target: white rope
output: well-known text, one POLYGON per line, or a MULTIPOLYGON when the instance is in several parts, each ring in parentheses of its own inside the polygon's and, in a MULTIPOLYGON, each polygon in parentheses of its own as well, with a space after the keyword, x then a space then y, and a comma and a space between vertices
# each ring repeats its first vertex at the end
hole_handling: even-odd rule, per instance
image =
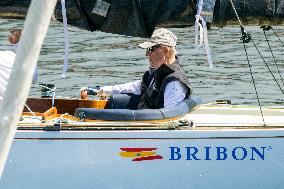
POLYGON ((203 29, 204 45, 206 51, 208 64, 211 69, 213 68, 213 63, 209 47, 208 39, 208 35, 207 30, 206 21, 201 17, 203 29))
POLYGON ((38 118, 35 114, 30 108, 30 107, 25 104, 25 106, 35 119, 37 119, 41 121, 42 121, 42 120, 38 118))
MULTIPOLYGON (((204 37, 203 34, 203 28, 202 26, 199 22, 195 24, 197 25, 196 30, 197 30, 195 36, 195 48, 197 49, 202 46, 204 37), (199 37, 198 36, 198 29, 199 31, 199 37), (199 43, 198 40, 198 38, 199 39, 199 43)), ((199 18, 198 19, 199 21, 199 18)))
POLYGON ((64 29, 64 63, 62 75, 62 78, 65 78, 66 77, 66 73, 68 68, 68 64, 69 48, 68 30, 67 21, 66 11, 65 0, 61 0, 62 10, 63 21, 64 29))
POLYGON ((202 18, 201 14, 203 5, 203 0, 199 0, 197 6, 197 13, 195 17, 196 18, 195 23, 195 48, 197 49, 202 46, 203 42, 204 44, 205 50, 207 55, 207 59, 209 67, 209 68, 213 68, 213 62, 210 51, 209 47, 207 30, 206 21, 202 18), (200 31, 199 34, 199 38, 198 35, 198 30, 200 31), (202 23, 202 24, 199 23, 200 19, 202 23), (198 37, 200 41, 198 42, 198 37))
MULTIPOLYGON (((195 27, 194 25, 195 33, 195 46, 196 48, 200 47, 198 45, 198 31, 201 27, 201 23, 200 25, 199 21, 202 10, 203 2, 203 0, 199 0, 197 6, 197 12, 195 18, 196 18, 195 21, 195 27)), ((201 35, 200 38, 201 40, 201 35)), ((202 45, 201 43, 200 46, 202 45)))
POLYGON ((53 87, 55 88, 50 88, 46 86, 42 85, 39 85, 40 87, 50 90, 51 94, 50 96, 52 97, 52 107, 54 107, 55 98, 55 94, 56 86, 53 87))

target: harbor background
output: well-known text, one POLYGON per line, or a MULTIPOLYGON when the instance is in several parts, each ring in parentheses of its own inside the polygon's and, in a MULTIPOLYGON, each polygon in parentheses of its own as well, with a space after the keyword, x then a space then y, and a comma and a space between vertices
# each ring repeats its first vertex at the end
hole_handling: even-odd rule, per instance
MULTIPOLYGON (((146 39, 141 38, 125 36, 100 32, 91 32, 73 27, 69 27, 70 50, 69 59, 69 65, 66 78, 62 80, 61 76, 63 67, 64 49, 64 43, 63 24, 56 21, 52 21, 42 49, 38 64, 39 72, 39 80, 31 86, 30 96, 40 96, 40 90, 39 83, 51 83, 56 85, 56 96, 78 98, 79 96, 79 89, 84 86, 101 86, 118 84, 132 81, 136 79, 140 79, 143 73, 148 68, 147 58, 143 49, 139 49, 137 45, 146 39)), ((171 28, 178 38, 177 50, 179 55, 180 61, 187 73, 193 88, 195 96, 202 98, 203 102, 211 102, 220 99, 231 100, 233 104, 257 105, 257 101, 250 74, 242 42, 240 40, 241 34, 239 26, 229 26, 222 28, 212 27, 208 34, 209 40, 209 44, 214 65, 214 69, 208 68, 204 46, 196 50, 194 44, 194 27, 180 28, 171 28)), ((283 94, 279 88, 255 49, 250 42, 248 46, 249 57, 261 104, 269 106, 276 106, 283 105, 283 94)), ((272 70, 280 85, 284 90, 284 85, 280 79, 279 75, 275 66, 262 30, 257 26, 249 26, 245 29, 252 34, 252 38, 258 46, 262 54, 272 70)), ((0 19, 0 50, 14 50, 7 40, 8 31, 14 27, 22 27, 24 20, 0 19)), ((283 55, 284 53, 282 45, 272 31, 268 31, 267 34, 269 40, 280 71, 284 72, 283 55)), ((284 40, 284 26, 273 27, 283 42, 284 40)))

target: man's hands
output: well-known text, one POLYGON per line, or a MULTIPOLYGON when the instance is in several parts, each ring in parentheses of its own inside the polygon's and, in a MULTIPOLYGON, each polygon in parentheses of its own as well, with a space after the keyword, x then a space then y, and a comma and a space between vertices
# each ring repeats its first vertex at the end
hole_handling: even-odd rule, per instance
POLYGON ((80 90, 80 95, 81 99, 87 99, 88 97, 88 95, 95 95, 102 96, 103 94, 103 90, 99 88, 101 87, 98 86, 94 88, 86 87, 82 87, 80 90))

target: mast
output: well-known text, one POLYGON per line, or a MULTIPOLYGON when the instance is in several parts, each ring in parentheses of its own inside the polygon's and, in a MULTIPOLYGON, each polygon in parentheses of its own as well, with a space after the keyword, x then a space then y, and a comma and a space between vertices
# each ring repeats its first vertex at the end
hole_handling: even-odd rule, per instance
POLYGON ((29 93, 32 81, 33 73, 40 53, 41 47, 48 29, 48 28, 57 0, 33 0, 30 6, 24 25, 23 33, 18 47, 15 61, 3 100, 0 111, 0 177, 1 177, 9 152, 17 127, 17 123, 20 118, 24 105, 29 93))

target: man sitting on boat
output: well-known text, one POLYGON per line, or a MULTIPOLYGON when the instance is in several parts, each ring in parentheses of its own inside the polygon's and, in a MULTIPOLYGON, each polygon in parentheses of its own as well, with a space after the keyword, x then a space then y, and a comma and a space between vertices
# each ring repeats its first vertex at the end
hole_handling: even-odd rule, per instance
POLYGON ((149 41, 147 41, 139 45, 140 48, 146 49, 146 56, 148 57, 150 66, 149 70, 145 72, 141 80, 114 86, 106 86, 102 87, 98 90, 86 87, 81 88, 80 93, 82 99, 86 99, 88 95, 96 93, 100 96, 109 96, 115 94, 122 93, 133 94, 139 96, 137 103, 130 109, 153 109, 173 107, 181 102, 191 94, 192 90, 186 74, 180 64, 176 54, 176 48, 177 37, 170 31, 161 27, 160 29, 155 30, 149 41))
MULTIPOLYGON (((14 52, 10 51, 0 51, 0 101, 2 101, 8 83, 15 59, 16 55, 14 52)), ((17 29, 15 28, 10 31, 8 35, 8 40, 13 46, 17 44, 20 38, 21 33, 21 29, 17 29)))
POLYGON ((22 31, 22 29, 18 28, 14 28, 12 29, 11 29, 8 35, 8 41, 11 42, 9 43, 15 47, 15 49, 16 49, 18 45, 18 43, 20 39, 22 31))
POLYGON ((7 84, 10 77, 11 72, 16 55, 14 52, 10 51, 0 51, 0 102, 2 102, 4 94, 6 90, 7 84))
MULTIPOLYGON (((15 49, 16 52, 18 45, 18 43, 19 41, 21 36, 22 30, 21 28, 14 28, 12 29, 11 29, 8 35, 8 40, 10 43, 15 49)), ((34 71, 33 78, 32 82, 33 80, 33 83, 38 80, 38 70, 37 65, 34 71)))
MULTIPOLYGON (((0 101, 2 101, 10 76, 14 63, 16 55, 15 52, 11 51, 0 51, 0 101)), ((16 51, 21 35, 22 30, 19 28, 13 28, 13 29, 9 31, 8 38, 9 43, 14 46, 16 51)), ((33 80, 34 83, 37 80, 38 76, 37 68, 34 73, 33 80)))

